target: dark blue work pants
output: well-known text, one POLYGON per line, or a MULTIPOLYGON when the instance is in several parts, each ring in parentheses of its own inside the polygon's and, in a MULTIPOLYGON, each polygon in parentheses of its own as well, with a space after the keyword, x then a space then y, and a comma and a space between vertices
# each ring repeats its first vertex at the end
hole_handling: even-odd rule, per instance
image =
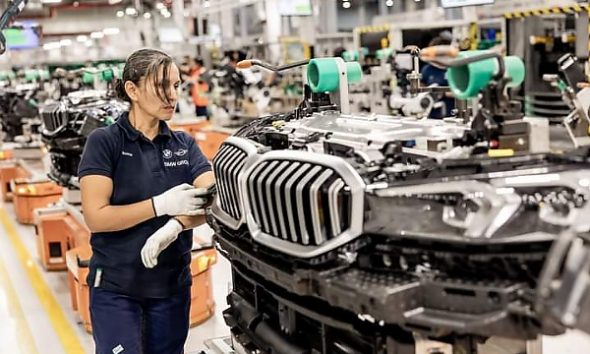
POLYGON ((163 299, 139 299, 98 288, 91 288, 90 295, 90 309, 93 335, 96 346, 96 354, 184 354, 184 345, 188 335, 189 323, 190 295, 190 287, 171 297, 163 299))

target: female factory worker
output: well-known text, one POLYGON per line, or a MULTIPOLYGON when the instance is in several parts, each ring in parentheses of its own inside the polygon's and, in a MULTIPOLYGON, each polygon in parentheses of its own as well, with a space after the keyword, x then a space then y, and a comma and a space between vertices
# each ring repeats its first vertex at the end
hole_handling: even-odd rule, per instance
POLYGON ((111 126, 94 131, 88 138, 79 168, 79 174, 84 216, 90 230, 93 255, 90 262, 90 272, 87 280, 90 287, 90 310, 93 333, 97 354, 181 354, 188 333, 191 277, 190 270, 192 239, 192 228, 204 222, 203 209, 207 201, 196 187, 207 187, 215 181, 209 164, 190 135, 180 132, 171 132, 166 123, 174 113, 180 81, 178 69, 169 55, 156 50, 144 49, 135 52, 128 58, 120 81, 117 85, 117 94, 130 103, 130 111, 124 114, 111 126))

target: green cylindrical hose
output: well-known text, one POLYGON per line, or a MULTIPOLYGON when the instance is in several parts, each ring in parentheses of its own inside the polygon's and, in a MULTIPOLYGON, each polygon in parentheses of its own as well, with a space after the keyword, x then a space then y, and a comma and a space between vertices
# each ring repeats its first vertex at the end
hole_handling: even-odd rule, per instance
MULTIPOLYGON (((307 70, 308 83, 313 92, 333 92, 338 90, 339 86, 340 75, 337 62, 335 58, 318 58, 310 60, 307 70)), ((345 62, 348 83, 358 83, 362 78, 362 70, 358 62, 345 62)))
POLYGON ((82 78, 82 82, 85 84, 93 84, 95 80, 95 75, 91 72, 84 72, 82 78))
POLYGON ((107 82, 109 82, 113 80, 115 76, 114 70, 111 68, 107 69, 104 69, 101 73, 101 77, 102 81, 107 82))
MULTIPOLYGON (((459 99, 468 99, 476 97, 483 88, 485 88, 493 77, 498 71, 497 59, 493 58, 480 61, 459 67, 449 68, 447 74, 449 85, 455 97, 459 99)), ((508 86, 511 87, 519 86, 524 80, 525 72, 524 62, 519 57, 513 56, 503 58, 506 69, 506 76, 512 78, 508 86)), ((468 51, 459 53, 459 58, 464 58, 482 54, 486 51, 468 51)))

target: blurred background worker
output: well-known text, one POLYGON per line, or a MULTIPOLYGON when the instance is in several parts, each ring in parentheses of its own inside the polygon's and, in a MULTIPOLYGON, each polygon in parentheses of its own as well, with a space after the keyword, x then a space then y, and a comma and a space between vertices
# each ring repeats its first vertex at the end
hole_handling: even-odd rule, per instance
POLYGON ((193 84, 191 90, 191 94, 193 102, 195 106, 195 112, 197 117, 205 117, 209 120, 208 105, 208 99, 207 95, 209 90, 209 86, 205 80, 203 79, 206 69, 204 66, 203 60, 199 58, 195 58, 193 67, 191 69, 190 75, 190 79, 193 84))
MULTIPOLYGON (((449 86, 446 76, 447 70, 433 65, 427 62, 422 68, 421 72, 423 84, 426 86, 449 86)), ((454 98, 445 95, 435 106, 435 107, 430 114, 429 118, 441 119, 450 115, 455 106, 455 102, 454 98)), ((429 43, 429 47, 438 46, 451 45, 452 41, 452 35, 447 32, 442 32, 440 36, 436 37, 429 43)))

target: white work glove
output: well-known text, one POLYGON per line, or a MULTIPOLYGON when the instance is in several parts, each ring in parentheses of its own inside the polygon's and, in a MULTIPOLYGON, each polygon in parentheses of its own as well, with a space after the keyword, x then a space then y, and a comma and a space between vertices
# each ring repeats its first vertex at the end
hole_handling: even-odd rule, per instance
POLYGON ((177 239, 178 235, 183 231, 183 226, 177 219, 172 219, 150 236, 147 240, 141 251, 141 256, 142 262, 146 268, 154 268, 158 263, 157 259, 160 254, 164 250, 177 239))
POLYGON ((173 216, 186 215, 188 216, 203 215, 203 207, 207 202, 207 198, 200 198, 199 196, 203 194, 202 190, 194 188, 193 186, 185 183, 172 188, 161 194, 152 198, 152 203, 156 216, 168 215, 173 216))

